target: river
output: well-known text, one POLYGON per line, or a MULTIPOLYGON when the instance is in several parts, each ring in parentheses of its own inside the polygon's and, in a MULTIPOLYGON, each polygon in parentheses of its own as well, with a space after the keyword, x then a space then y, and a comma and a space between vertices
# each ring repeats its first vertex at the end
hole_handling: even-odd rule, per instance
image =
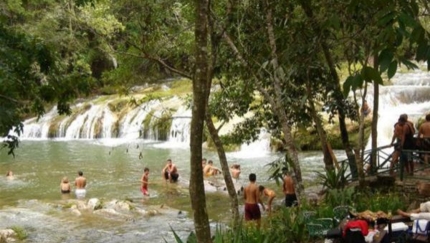
MULTIPOLYGON (((43 140, 23 140, 16 152, 15 158, 7 154, 6 149, 0 150, 0 172, 4 174, 0 179, 0 229, 15 226, 23 227, 28 233, 27 242, 163 242, 174 242, 171 226, 184 240, 193 229, 192 219, 189 214, 190 202, 187 190, 189 179, 189 148, 182 143, 156 142, 141 140, 126 140, 116 139, 94 140, 43 140), (75 203, 75 197, 73 193, 67 199, 59 191, 59 185, 63 176, 67 176, 72 182, 76 176, 78 170, 82 170, 88 181, 86 199, 97 198, 106 203, 118 200, 129 200, 134 210, 113 216, 107 215, 98 215, 84 210, 81 215, 76 215, 66 206, 75 203), (160 172, 169 157, 179 167, 180 179, 178 184, 165 183, 160 172), (143 199, 139 186, 144 167, 150 168, 150 197, 143 199), (149 211, 156 210, 156 214, 149 217, 136 213, 136 209, 149 211), (15 175, 15 180, 8 180, 5 175, 8 170, 12 170, 15 175)), ((246 183, 247 175, 252 172, 256 173, 260 184, 271 186, 280 196, 283 190, 272 181, 268 181, 267 164, 283 155, 260 150, 251 145, 249 150, 228 153, 228 162, 241 164, 242 172, 240 183, 246 183)), ((207 192, 209 215, 213 227, 229 218, 229 202, 226 193, 220 188, 220 192, 207 192)), ((322 171, 321 152, 301 153, 305 181, 314 179, 317 171, 322 171)), ((204 157, 214 160, 216 166, 220 166, 215 153, 210 151, 204 151, 204 157)), ((279 196, 274 204, 280 204, 283 197, 279 196)))

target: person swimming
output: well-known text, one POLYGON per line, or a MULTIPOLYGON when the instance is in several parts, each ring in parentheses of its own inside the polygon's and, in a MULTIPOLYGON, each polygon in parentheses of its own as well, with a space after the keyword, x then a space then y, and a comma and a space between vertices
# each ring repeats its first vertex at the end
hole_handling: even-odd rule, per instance
POLYGON ((67 194, 71 192, 71 186, 67 177, 63 177, 63 178, 60 184, 60 189, 62 194, 67 194))
POLYGON ((203 172, 206 177, 212 176, 215 175, 221 174, 222 172, 221 170, 214 166, 213 165, 213 161, 211 160, 209 160, 207 165, 203 168, 203 172))
POLYGON ((10 170, 9 170, 6 175, 7 179, 12 180, 14 179, 14 175, 12 171, 10 170))

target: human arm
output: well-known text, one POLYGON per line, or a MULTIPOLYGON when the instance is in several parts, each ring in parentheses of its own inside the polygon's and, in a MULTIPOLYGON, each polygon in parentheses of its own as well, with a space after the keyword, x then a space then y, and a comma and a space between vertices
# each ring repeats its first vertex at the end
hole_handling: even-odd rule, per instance
POLYGON ((255 194, 256 202, 260 203, 264 211, 265 209, 265 207, 261 198, 263 194, 262 192, 261 194, 259 190, 256 190, 255 194))

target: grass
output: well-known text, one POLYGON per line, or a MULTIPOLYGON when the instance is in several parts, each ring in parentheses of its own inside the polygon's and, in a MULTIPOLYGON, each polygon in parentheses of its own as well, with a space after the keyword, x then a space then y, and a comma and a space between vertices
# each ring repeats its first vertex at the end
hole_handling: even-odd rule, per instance
POLYGON ((16 234, 17 239, 21 240, 25 240, 28 236, 28 234, 24 228, 20 226, 12 226, 11 228, 16 234))

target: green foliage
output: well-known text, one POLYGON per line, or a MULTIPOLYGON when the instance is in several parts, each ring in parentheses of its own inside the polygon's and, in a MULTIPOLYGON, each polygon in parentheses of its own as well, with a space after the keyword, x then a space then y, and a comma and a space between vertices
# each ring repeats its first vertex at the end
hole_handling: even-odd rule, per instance
POLYGON ((342 163, 342 167, 338 169, 336 168, 332 170, 329 170, 325 169, 325 173, 317 172, 319 181, 322 181, 323 188, 332 189, 343 189, 347 185, 346 174, 346 168, 345 163, 342 163))
POLYGON ((355 204, 357 198, 356 194, 355 189, 354 187, 346 187, 348 188, 340 189, 328 189, 324 197, 324 202, 334 208, 335 206, 342 205, 354 205, 354 202, 355 204))
POLYGON ((16 233, 18 239, 21 240, 25 240, 28 236, 28 234, 24 228, 19 226, 14 226, 10 228, 16 233))
POLYGON ((387 193, 385 192, 383 193, 379 191, 366 190, 364 191, 359 191, 356 196, 358 200, 353 204, 358 212, 366 210, 370 210, 374 212, 381 210, 387 213, 395 214, 397 209, 406 209, 404 205, 408 205, 408 201, 406 197, 402 194, 396 191, 392 191, 387 193))

